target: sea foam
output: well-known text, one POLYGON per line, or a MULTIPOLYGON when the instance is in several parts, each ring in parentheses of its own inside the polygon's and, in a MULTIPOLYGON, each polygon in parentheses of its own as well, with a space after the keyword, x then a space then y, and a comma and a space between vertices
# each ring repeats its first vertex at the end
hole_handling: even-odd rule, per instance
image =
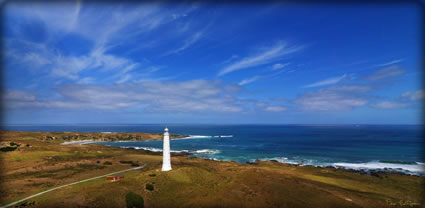
POLYGON ((364 169, 369 170, 382 170, 399 172, 403 172, 407 171, 413 173, 425 174, 425 166, 423 163, 409 164, 387 163, 380 162, 378 161, 370 161, 372 162, 360 163, 343 163, 341 162, 337 163, 333 163, 332 166, 358 170, 364 169))
MULTIPOLYGON (((271 158, 267 158, 257 159, 260 161, 269 161, 273 160, 282 163, 299 165, 304 166, 308 165, 318 167, 324 167, 331 166, 337 168, 349 169, 354 170, 379 171, 396 172, 415 175, 425 175, 425 163, 417 162, 411 164, 389 163, 385 162, 373 161, 362 163, 355 163, 341 162, 329 163, 321 162, 314 160, 292 160, 285 157, 275 157, 271 158)), ((256 162, 255 158, 254 160, 250 160, 250 162, 256 162)))
POLYGON ((217 135, 213 136, 205 135, 189 135, 188 137, 178 138, 172 140, 177 140, 194 139, 201 139, 218 138, 230 138, 234 136, 232 135, 217 135))
MULTIPOLYGON (((179 153, 184 153, 201 154, 216 154, 221 152, 218 150, 204 149, 200 149, 202 150, 170 150, 170 152, 179 153)), ((162 152, 163 150, 159 148, 148 147, 132 146, 120 146, 123 148, 131 148, 139 150, 145 150, 155 152, 162 152)))

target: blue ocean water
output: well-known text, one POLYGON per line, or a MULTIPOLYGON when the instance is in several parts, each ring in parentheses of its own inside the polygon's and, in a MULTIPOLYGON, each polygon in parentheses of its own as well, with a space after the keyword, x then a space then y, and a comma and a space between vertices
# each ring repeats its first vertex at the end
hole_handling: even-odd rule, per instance
MULTIPOLYGON (((187 138, 171 140, 171 151, 177 151, 192 152, 193 156, 217 160, 234 161, 241 163, 250 162, 257 160, 275 160, 281 162, 304 165, 331 166, 358 169, 377 169, 423 175, 425 171, 423 153, 424 141, 422 135, 423 126, 419 125, 193 125, 185 124, 179 125, 168 125, 171 134, 189 135, 187 138)), ((90 132, 143 132, 162 133, 165 125, 158 124, 144 125, 76 125, 24 126, 5 126, 3 129, 29 131, 67 131, 90 132)), ((162 148, 162 141, 130 141, 128 142, 96 142, 105 145, 139 149, 147 149, 160 152, 162 148)))

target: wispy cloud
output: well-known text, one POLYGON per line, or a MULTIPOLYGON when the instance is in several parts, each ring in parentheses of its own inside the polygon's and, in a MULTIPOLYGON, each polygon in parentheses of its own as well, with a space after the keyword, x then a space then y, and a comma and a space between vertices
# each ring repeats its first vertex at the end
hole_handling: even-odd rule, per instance
POLYGON ((307 92, 293 100, 292 102, 297 105, 297 108, 304 111, 341 111, 350 110, 357 107, 361 107, 366 105, 369 101, 369 96, 364 93, 368 92, 373 89, 369 87, 360 85, 345 85, 343 86, 333 87, 307 92))
POLYGON ((9 16, 23 16, 29 20, 43 23, 44 34, 49 37, 42 43, 36 43, 26 39, 23 35, 16 35, 14 39, 6 42, 12 42, 5 47, 13 49, 13 53, 9 51, 9 57, 14 57, 14 61, 28 66, 22 68, 38 68, 44 71, 48 71, 50 77, 58 79, 66 79, 81 83, 94 80, 79 80, 82 73, 99 73, 109 73, 111 77, 115 77, 117 82, 127 81, 136 76, 132 72, 140 63, 117 53, 107 51, 119 45, 133 43, 132 41, 126 41, 130 37, 139 36, 144 33, 150 32, 162 25, 174 21, 169 16, 170 12, 177 14, 181 12, 188 13, 179 8, 174 8, 169 11, 161 8, 161 4, 138 4, 132 7, 125 5, 117 7, 106 4, 94 7, 91 3, 71 2, 29 4, 21 5, 10 3, 6 10, 9 16), (87 45, 89 53, 64 53, 62 48, 57 46, 57 38, 69 34, 93 43, 87 45), (25 48, 27 50, 15 50, 25 48))
POLYGON ((233 95, 239 91, 235 86, 224 85, 219 81, 194 80, 183 82, 160 82, 154 81, 128 84, 100 85, 93 84, 87 85, 83 85, 75 84, 63 86, 57 89, 62 98, 44 100, 38 98, 32 93, 16 90, 9 91, 3 98, 8 108, 70 108, 79 109, 83 108, 90 109, 107 109, 111 110, 125 108, 141 108, 147 111, 188 112, 196 112, 200 111, 211 112, 241 112, 244 108, 238 104, 238 99, 233 95))
POLYGON ((283 106, 273 105, 272 106, 268 106, 264 109, 265 111, 274 112, 281 112, 287 110, 287 107, 283 106))
POLYGON ((373 73, 369 75, 364 77, 365 80, 372 81, 376 81, 399 76, 401 75, 406 71, 397 66, 391 66, 386 68, 378 70, 373 73))
POLYGON ((251 106, 251 110, 257 111, 270 112, 275 112, 273 113, 281 112, 285 111, 289 109, 289 107, 284 105, 278 104, 277 104, 274 102, 271 103, 267 101, 263 101, 252 99, 242 99, 244 100, 240 100, 240 102, 247 106, 251 106))
POLYGON ((253 76, 255 77, 248 78, 243 80, 239 82, 239 85, 245 85, 256 81, 260 79, 261 78, 263 77, 261 76, 253 76))
POLYGON ((110 85, 88 84, 71 84, 65 85, 56 89, 60 96, 42 99, 38 97, 33 93, 19 90, 9 90, 3 95, 2 99, 7 109, 20 108, 25 108, 82 109, 94 109, 109 110, 132 109, 139 109, 146 112, 219 112, 230 113, 247 112, 251 110, 257 111, 274 112, 282 112, 288 109, 285 105, 273 104, 266 102, 253 99, 249 100, 240 99, 237 95, 242 89, 240 85, 227 85, 219 81, 197 80, 190 81, 173 82, 167 81, 146 81, 138 83, 118 83, 110 85))
POLYGON ((380 102, 372 105, 374 107, 384 109, 391 109, 405 107, 407 104, 394 101, 382 101, 384 102, 380 102))
POLYGON ((16 90, 6 90, 6 91, 1 97, 2 101, 10 102, 11 101, 16 101, 23 102, 34 101, 36 100, 36 96, 35 95, 24 91, 16 90))
POLYGON ((82 84, 91 84, 95 83, 95 78, 91 77, 85 77, 80 79, 75 83, 82 84))
POLYGON ((166 56, 172 54, 180 53, 182 51, 187 49, 191 46, 197 42, 203 37, 204 33, 203 31, 201 31, 194 33, 192 36, 185 40, 183 45, 180 47, 176 49, 165 53, 164 56, 166 56))
POLYGON ((348 78, 350 77, 345 74, 343 75, 338 77, 334 77, 330 78, 320 81, 307 85, 303 86, 303 88, 307 88, 316 87, 322 86, 335 84, 347 79, 348 78))
POLYGON ((235 62, 223 68, 218 74, 218 76, 222 76, 229 73, 239 70, 258 66, 262 65, 267 64, 286 55, 294 53, 304 48, 303 46, 295 46, 289 47, 286 43, 280 42, 274 46, 266 49, 257 54, 246 57, 241 60, 235 62))
POLYGON ((421 100, 425 99, 425 90, 418 90, 414 92, 404 92, 401 96, 401 97, 406 98, 413 101, 421 100))
POLYGON ((162 56, 168 56, 168 55, 181 53, 183 51, 188 49, 197 43, 205 37, 209 28, 213 25, 213 21, 212 21, 207 24, 207 25, 202 27, 202 28, 197 30, 196 32, 193 30, 189 30, 188 24, 189 23, 185 24, 186 28, 180 28, 179 31, 180 35, 182 35, 187 38, 183 40, 183 45, 175 49, 169 51, 163 54, 162 56))
MULTIPOLYGON (((127 58, 105 53, 104 49, 99 48, 88 54, 76 55, 64 55, 54 47, 35 47, 38 45, 31 42, 18 40, 12 39, 14 40, 7 40, 10 48, 17 48, 19 43, 19 47, 26 48, 26 50, 15 50, 11 53, 7 54, 7 57, 12 61, 24 66, 25 69, 37 69, 41 72, 47 73, 50 77, 57 79, 64 79, 78 81, 81 74, 89 71, 93 72, 97 71, 100 72, 114 74, 109 77, 122 76, 129 73, 142 64, 133 61, 127 58)), ((121 79, 120 77, 116 79, 121 79)))
POLYGON ((274 64, 272 67, 272 70, 276 70, 284 68, 290 64, 291 63, 280 64, 282 63, 276 63, 278 64, 274 64))
POLYGON ((383 101, 373 104, 372 103, 372 107, 384 109, 391 109, 402 108, 414 105, 419 103, 423 100, 425 99, 425 90, 416 90, 418 91, 409 92, 405 92, 403 93, 398 97, 394 99, 390 100, 383 101))
POLYGON ((221 63, 221 64, 225 64, 229 63, 234 60, 240 57, 238 56, 240 55, 233 54, 235 55, 233 55, 229 58, 221 63))
POLYGON ((403 61, 405 60, 403 59, 395 59, 397 60, 392 60, 392 61, 381 64, 374 65, 377 66, 381 67, 391 65, 402 62, 403 61))
POLYGON ((268 74, 258 75, 245 79, 244 79, 238 83, 238 84, 242 86, 243 85, 249 84, 259 80, 273 77, 277 77, 280 74, 284 72, 284 70, 279 70, 281 71, 276 71, 273 73, 268 74))

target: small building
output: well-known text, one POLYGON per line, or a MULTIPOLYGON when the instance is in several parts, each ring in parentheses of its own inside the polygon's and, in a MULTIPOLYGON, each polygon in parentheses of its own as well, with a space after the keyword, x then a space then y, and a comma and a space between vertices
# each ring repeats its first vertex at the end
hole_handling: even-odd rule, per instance
POLYGON ((107 175, 106 180, 113 182, 124 179, 124 176, 122 175, 118 176, 108 176, 107 175))

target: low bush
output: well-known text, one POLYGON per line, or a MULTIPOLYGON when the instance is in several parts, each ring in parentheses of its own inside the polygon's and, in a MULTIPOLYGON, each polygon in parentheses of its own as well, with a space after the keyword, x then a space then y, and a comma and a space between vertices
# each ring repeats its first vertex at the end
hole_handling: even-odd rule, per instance
POLYGON ((10 142, 10 146, 21 146, 19 144, 12 142, 10 142))
POLYGON ((120 161, 120 163, 125 164, 129 164, 133 167, 137 167, 140 165, 132 161, 120 161))
POLYGON ((102 164, 105 165, 112 165, 112 162, 108 161, 106 161, 102 164))
POLYGON ((150 191, 153 191, 154 190, 154 186, 151 184, 146 184, 145 188, 150 191))
POLYGON ((90 170, 101 169, 105 168, 105 167, 97 165, 91 164, 77 164, 77 167, 81 169, 90 170))
POLYGON ((0 148, 1 153, 2 152, 6 152, 13 151, 17 149, 17 147, 13 147, 7 146, 9 147, 4 147, 0 148))
POLYGON ((143 208, 144 206, 144 201, 143 197, 139 195, 132 192, 128 192, 126 195, 126 202, 127 208, 143 208))

